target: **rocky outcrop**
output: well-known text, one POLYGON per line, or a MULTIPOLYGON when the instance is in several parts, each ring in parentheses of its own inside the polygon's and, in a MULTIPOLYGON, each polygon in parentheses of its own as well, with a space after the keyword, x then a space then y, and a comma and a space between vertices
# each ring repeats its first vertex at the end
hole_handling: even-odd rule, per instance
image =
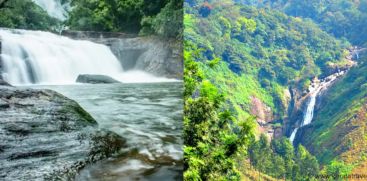
POLYGON ((82 74, 77 77, 76 82, 81 83, 98 84, 105 84, 118 83, 122 83, 116 80, 111 77, 104 75, 98 75, 86 74, 82 74))
POLYGON ((99 42, 109 45, 112 51, 121 62, 125 70, 143 70, 157 76, 163 76, 169 78, 175 78, 182 79, 183 75, 183 66, 182 47, 181 43, 173 40, 162 40, 156 37, 140 37, 136 38, 114 39, 104 39, 99 42))
POLYGON ((107 45, 119 60, 123 66, 124 70, 142 70, 157 76, 163 76, 169 78, 183 79, 183 65, 182 42, 178 40, 167 40, 157 37, 152 36, 150 37, 139 37, 135 35, 131 35, 115 33, 77 32, 71 32, 65 31, 62 35, 75 39, 87 40, 107 45))
POLYGON ((0 166, 0 180, 72 180, 80 169, 89 163, 97 161, 117 151, 123 146, 125 141, 117 135, 110 132, 98 130, 96 121, 74 101, 67 98, 51 90, 42 90, 22 89, 6 86, 0 86, 0 166))

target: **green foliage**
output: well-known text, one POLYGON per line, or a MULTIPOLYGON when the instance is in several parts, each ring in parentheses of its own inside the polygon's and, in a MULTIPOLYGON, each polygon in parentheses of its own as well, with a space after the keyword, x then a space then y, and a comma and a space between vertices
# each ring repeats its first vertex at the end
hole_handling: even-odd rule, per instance
MULTIPOLYGON (((324 32, 312 21, 288 16, 283 13, 266 9, 257 9, 253 7, 234 4, 232 0, 220 1, 212 1, 190 1, 186 3, 184 20, 185 30, 184 37, 191 52, 195 52, 195 56, 190 56, 191 61, 200 72, 200 82, 193 78, 187 89, 193 92, 192 96, 187 96, 187 104, 201 107, 208 106, 205 110, 197 109, 201 115, 205 115, 206 121, 199 122, 200 126, 196 127, 189 122, 195 118, 185 119, 185 125, 192 131, 184 133, 203 143, 214 137, 206 135, 221 135, 219 141, 229 150, 236 141, 236 137, 228 132, 224 134, 220 131, 230 128, 224 120, 246 120, 251 118, 253 100, 259 100, 271 109, 275 119, 282 119, 288 114, 289 99, 286 89, 297 88, 301 91, 307 89, 313 77, 328 75, 333 68, 346 65, 344 50, 349 44, 338 40, 324 32), (210 12, 204 15, 199 11, 202 6, 210 7, 210 12), (210 124, 217 125, 215 134, 211 130, 210 124), (201 141, 194 133, 200 133, 203 137, 201 141), (220 100, 221 97, 225 100, 215 103, 214 100, 220 100), (220 109, 214 112, 209 112, 213 108, 220 109), (192 100, 201 101, 200 105, 192 100)), ((299 180, 312 180, 319 170, 318 160, 313 156, 301 145, 296 150, 287 139, 273 140, 270 145, 266 142, 266 138, 262 136, 259 141, 254 141, 249 148, 245 145, 252 164, 257 170, 279 179, 284 178, 299 180)), ((215 158, 222 158, 227 152, 222 149, 210 152, 210 147, 218 148, 207 144, 197 144, 201 151, 191 147, 185 157, 188 161, 192 157, 201 160, 188 165, 185 173, 188 178, 205 178, 209 180, 215 177, 220 180, 228 177, 221 177, 229 172, 217 171, 207 174, 207 170, 199 170, 208 165, 223 166, 224 162, 210 162, 210 153, 215 154, 215 158)), ((246 168, 237 168, 233 170, 246 170, 246 168)), ((262 3, 251 1, 253 5, 262 3)), ((281 121, 275 125, 281 127, 281 121)), ((213 170, 221 170, 214 166, 213 170)), ((241 162, 238 156, 236 162, 241 162)), ((241 158, 247 157, 244 153, 241 158)))
POLYGON ((237 168, 236 156, 239 154, 246 154, 245 149, 253 137, 253 120, 248 119, 244 120, 238 120, 231 110, 223 109, 223 103, 226 98, 216 86, 203 76, 199 63, 194 61, 201 57, 201 51, 194 45, 185 43, 185 69, 184 73, 185 87, 184 98, 185 96, 184 117, 184 180, 240 180, 240 174, 237 168))
POLYGON ((256 30, 256 22, 252 19, 248 19, 245 17, 240 17, 237 21, 237 23, 240 25, 236 25, 242 29, 244 29, 249 32, 252 33, 256 30))
POLYGON ((282 13, 270 10, 258 9, 248 6, 238 6, 229 1, 213 1, 209 2, 197 1, 188 2, 185 8, 185 40, 203 49, 202 57, 198 59, 200 65, 211 82, 218 86, 223 93, 227 95, 227 100, 231 103, 225 108, 233 110, 243 118, 248 117, 251 107, 251 98, 256 97, 272 109, 277 117, 282 118, 287 112, 287 100, 283 92, 290 87, 296 87, 302 90, 306 89, 310 79, 316 76, 327 75, 330 71, 330 63, 337 65, 344 60, 343 52, 344 44, 320 30, 317 26, 310 21, 289 17, 282 13), (212 8, 211 13, 205 17, 200 14, 197 6, 202 4, 212 8))
POLYGON ((308 180, 313 179, 318 174, 319 170, 319 166, 316 158, 309 153, 303 146, 299 145, 296 151, 293 146, 287 138, 283 138, 274 140, 273 139, 269 145, 266 135, 261 135, 259 140, 252 143, 248 150, 251 163, 256 169, 273 177, 281 179, 284 178, 295 180, 308 180))
POLYGON ((0 26, 2 27, 22 29, 39 30, 50 30, 59 23, 57 20, 51 17, 40 7, 30 0, 10 0, 5 3, 3 8, 0 9, 0 26))
POLYGON ((149 16, 144 16, 141 22, 142 28, 140 31, 141 34, 149 34, 153 33, 164 37, 172 37, 176 38, 182 37, 183 27, 182 25, 183 15, 181 3, 183 3, 179 0, 172 0, 168 3, 167 3, 155 17, 149 16))
POLYGON ((140 23, 142 16, 141 9, 143 5, 144 1, 142 0, 126 0, 122 1, 114 0, 103 0, 99 1, 95 0, 74 0, 70 3, 73 8, 70 14, 68 25, 73 29, 84 30, 107 31, 120 31, 137 32, 140 28, 140 23))
MULTIPOLYGON (((363 145, 359 142, 355 144, 350 141, 354 140, 358 140, 365 135, 360 129, 365 129, 365 125, 364 123, 367 119, 367 117, 358 116, 359 114, 363 114, 364 106, 366 102, 367 90, 364 85, 365 85, 367 81, 366 70, 367 72, 366 56, 362 55, 358 66, 351 69, 345 76, 329 89, 323 100, 323 104, 319 109, 317 115, 315 115, 313 122, 314 126, 309 131, 309 137, 302 142, 307 146, 321 149, 315 149, 314 153, 323 164, 328 164, 337 159, 340 154, 344 154, 350 156, 356 156, 360 154, 355 149, 359 150, 363 145), (349 120, 355 120, 355 123, 351 124, 349 120), (342 151, 337 151, 339 146, 339 148, 343 147, 342 151), (351 153, 346 154, 350 149, 351 153), (354 130, 349 128, 353 126, 354 130)), ((357 163, 364 160, 361 158, 355 158, 347 163, 357 163)))
POLYGON ((344 177, 348 176, 351 172, 354 166, 346 164, 342 161, 333 160, 330 164, 326 166, 325 171, 326 169, 326 175, 330 175, 344 177))
POLYGON ((270 7, 278 10, 282 10, 289 15, 297 17, 310 18, 319 24, 321 28, 339 38, 344 37, 346 38, 354 44, 359 45, 363 45, 367 40, 367 29, 365 25, 367 21, 367 1, 334 0, 322 1, 318 0, 296 1, 273 0, 271 1, 260 1, 256 3, 248 2, 253 0, 237 0, 237 2, 245 4, 250 4, 262 8, 270 7))
POLYGON ((180 36, 182 32, 182 20, 183 16, 182 11, 182 0, 159 0, 155 2, 144 0, 98 0, 100 1, 92 0, 72 0, 72 9, 68 23, 69 26, 73 29, 79 30, 100 31, 119 31, 131 33, 140 33, 143 35, 156 34, 163 37, 176 38, 180 36))

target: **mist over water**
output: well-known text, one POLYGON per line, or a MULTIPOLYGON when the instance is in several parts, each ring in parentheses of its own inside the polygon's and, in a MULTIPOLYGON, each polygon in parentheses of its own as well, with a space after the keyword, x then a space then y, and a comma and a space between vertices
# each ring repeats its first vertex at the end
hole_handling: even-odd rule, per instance
POLYGON ((87 41, 75 40, 48 32, 20 30, 0 30, 0 36, 2 39, 2 53, 1 55, 3 67, 2 77, 8 82, 14 85, 43 84, 53 85, 74 84, 77 77, 81 74, 98 74, 110 76, 124 83, 140 82, 160 82, 175 81, 156 77, 141 71, 136 71, 124 72, 122 65, 107 46, 87 41))

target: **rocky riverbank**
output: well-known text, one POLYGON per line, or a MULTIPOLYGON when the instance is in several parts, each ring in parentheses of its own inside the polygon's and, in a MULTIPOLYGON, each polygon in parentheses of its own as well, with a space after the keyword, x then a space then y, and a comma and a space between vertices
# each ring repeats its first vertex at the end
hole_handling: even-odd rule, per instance
POLYGON ((66 180, 74 178, 78 171, 88 164, 102 159, 120 150, 125 145, 125 140, 116 134, 111 132, 100 130, 98 128, 97 122, 75 102, 54 91, 48 90, 44 90, 22 89, 5 85, 5 82, 0 88, 0 139, 2 140, 0 144, 0 180, 66 180))

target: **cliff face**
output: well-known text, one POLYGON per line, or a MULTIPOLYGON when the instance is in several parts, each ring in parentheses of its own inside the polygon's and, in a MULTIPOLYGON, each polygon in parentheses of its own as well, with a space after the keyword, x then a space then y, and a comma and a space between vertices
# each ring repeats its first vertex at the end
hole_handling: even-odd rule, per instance
POLYGON ((117 33, 108 33, 86 32, 71 32, 65 31, 62 35, 75 39, 87 40, 107 45, 111 48, 111 50, 120 61, 123 66, 124 70, 142 70, 157 76, 162 76, 172 78, 182 79, 183 73, 182 42, 178 40, 164 40, 157 37, 139 37, 136 35, 117 33))

